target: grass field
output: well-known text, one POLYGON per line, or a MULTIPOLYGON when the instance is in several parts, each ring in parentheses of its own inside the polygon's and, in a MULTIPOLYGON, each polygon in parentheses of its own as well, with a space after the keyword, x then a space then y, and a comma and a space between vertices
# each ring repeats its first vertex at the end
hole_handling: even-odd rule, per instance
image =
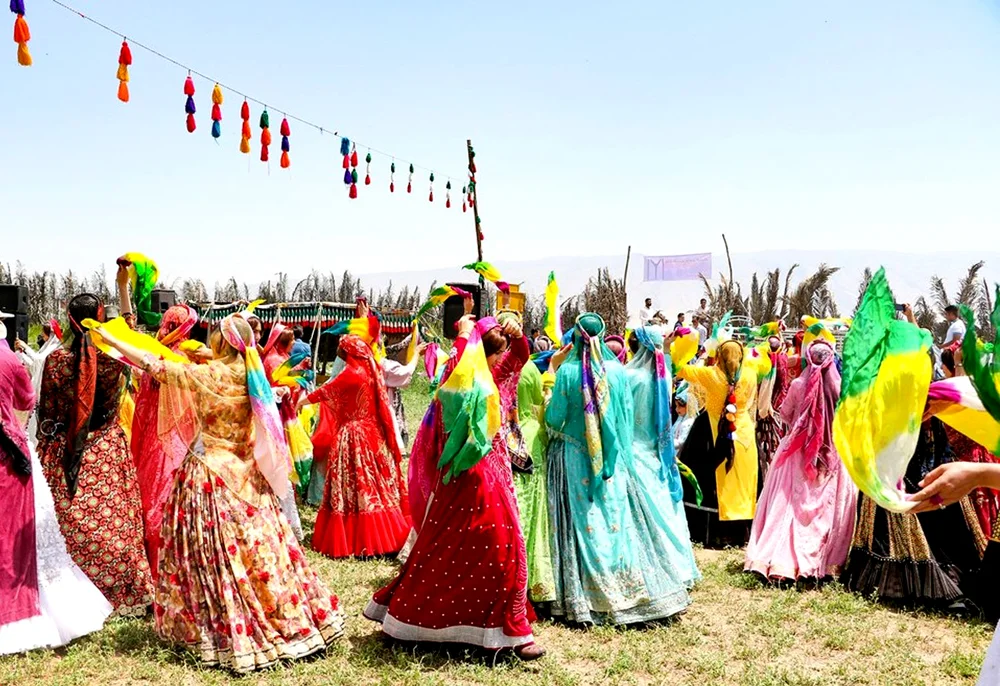
MULTIPOLYGON (((223 671, 202 669, 189 655, 159 642, 148 620, 112 621, 103 631, 57 651, 39 651, 23 656, 0 658, 0 684, 48 686, 146 684, 185 686, 189 684, 273 684, 334 685, 499 684, 583 686, 591 684, 669 684, 673 686, 818 686, 861 685, 952 686, 974 684, 993 629, 981 622, 889 608, 848 593, 835 584, 808 591, 772 589, 742 572, 742 550, 695 551, 704 577, 693 593, 694 603, 686 614, 671 625, 622 630, 608 628, 581 630, 547 622, 536 624, 536 638, 550 650, 545 660, 526 665, 505 659, 497 662, 456 649, 448 653, 389 646, 380 640, 376 625, 359 616, 372 591, 393 576, 396 565, 390 561, 332 561, 310 553, 311 563, 339 596, 348 617, 346 636, 322 657, 240 678, 223 671)), ((420 382, 405 397, 413 431, 426 405, 426 382, 420 382)), ((310 532, 315 512, 303 509, 304 526, 310 532)))

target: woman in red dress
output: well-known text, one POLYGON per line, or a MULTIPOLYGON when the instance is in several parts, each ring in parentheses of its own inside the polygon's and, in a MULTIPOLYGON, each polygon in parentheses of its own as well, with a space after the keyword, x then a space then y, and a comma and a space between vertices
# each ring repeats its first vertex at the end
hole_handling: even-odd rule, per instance
POLYGON ((345 335, 339 342, 338 355, 347 365, 338 376, 308 396, 308 403, 320 404, 319 421, 312 440, 315 454, 329 465, 322 505, 317 517, 312 543, 314 550, 334 558, 391 554, 399 551, 405 543, 411 527, 401 452, 394 429, 393 416, 381 370, 374 358, 370 347, 355 335, 345 335))
MULTIPOLYGON (((511 648, 524 660, 540 658, 545 652, 535 644, 529 622, 527 600, 527 557, 516 504, 510 460, 503 431, 499 431, 483 449, 487 454, 471 467, 448 480, 435 468, 445 446, 448 428, 442 425, 439 402, 436 398, 420 427, 411 461, 417 461, 410 486, 412 502, 426 506, 414 511, 419 534, 398 576, 375 594, 365 610, 365 617, 382 624, 382 631, 397 640, 469 644, 493 650, 511 648)), ((444 372, 443 386, 462 356, 474 329, 482 336, 482 345, 474 348, 474 354, 484 354, 500 396, 500 416, 505 417, 515 400, 520 373, 530 354, 519 325, 510 320, 503 328, 491 317, 477 323, 469 315, 460 321, 456 351, 444 372)))
MULTIPOLYGON (((145 548, 154 582, 156 578, 161 525, 164 507, 173 484, 174 473, 187 455, 187 444, 179 431, 161 432, 159 419, 160 385, 150 374, 143 374, 140 379, 132 427, 131 450, 142 501, 142 510, 145 526, 145 548)), ((157 336, 160 343, 176 352, 189 337, 191 331, 198 321, 198 315, 190 306, 182 304, 171 307, 164 314, 157 336)))

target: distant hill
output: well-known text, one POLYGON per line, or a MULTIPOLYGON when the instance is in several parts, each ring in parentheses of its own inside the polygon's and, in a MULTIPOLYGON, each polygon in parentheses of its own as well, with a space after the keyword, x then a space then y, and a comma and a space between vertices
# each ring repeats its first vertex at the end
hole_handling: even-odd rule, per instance
MULTIPOLYGON (((732 254, 734 275, 747 291, 753 272, 760 274, 781 267, 782 273, 793 264, 798 264, 793 284, 812 273, 822 263, 839 267, 840 271, 831 278, 831 288, 842 312, 846 314, 853 310, 858 296, 858 288, 865 266, 874 269, 884 266, 897 299, 901 302, 910 302, 929 292, 929 282, 933 275, 942 276, 950 292, 954 291, 970 265, 982 259, 987 264, 982 273, 991 283, 1000 279, 1000 252, 960 252, 914 253, 883 251, 839 250, 824 251, 770 250, 732 254)), ((625 254, 591 257, 557 257, 519 261, 498 261, 494 263, 509 283, 522 283, 522 289, 535 296, 542 293, 550 270, 555 270, 563 297, 581 292, 589 279, 601 268, 608 267, 619 278, 625 269, 625 254)), ((655 307, 671 314, 695 309, 704 291, 700 281, 643 283, 643 255, 632 252, 628 280, 629 310, 636 311, 645 297, 653 298, 655 307)), ((378 290, 392 282, 397 289, 403 286, 426 288, 432 283, 473 281, 476 275, 458 268, 438 268, 403 272, 361 274, 364 286, 378 290)), ((713 255, 713 280, 727 269, 724 254, 713 255)))

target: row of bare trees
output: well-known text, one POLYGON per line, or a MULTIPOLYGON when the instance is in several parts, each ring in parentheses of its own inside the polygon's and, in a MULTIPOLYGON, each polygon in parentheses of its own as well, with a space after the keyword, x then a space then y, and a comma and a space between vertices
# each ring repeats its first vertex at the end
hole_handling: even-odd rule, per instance
MULTIPOLYGON (((783 272, 779 267, 760 276, 754 273, 747 288, 735 280, 727 244, 728 275, 722 272, 714 286, 705 275, 701 276, 712 316, 716 320, 729 310, 758 324, 779 319, 796 323, 802 316, 835 317, 842 316, 830 288, 830 280, 839 268, 822 264, 804 279, 793 281, 799 266, 795 264, 783 272)), ((391 281, 384 290, 365 289, 361 280, 346 270, 339 279, 332 273, 314 271, 293 285, 284 272, 254 289, 234 278, 214 284, 211 294, 202 280, 184 279, 160 286, 173 288, 185 302, 231 302, 258 298, 270 302, 309 301, 353 302, 356 297, 367 296, 369 302, 381 310, 416 310, 437 284, 432 284, 428 290, 406 286, 398 290, 391 281)), ((14 266, 0 264, 0 282, 26 285, 30 291, 29 318, 33 325, 62 314, 69 299, 81 292, 93 292, 109 303, 112 296, 111 280, 103 266, 86 277, 71 270, 60 276, 51 272, 29 272, 19 263, 14 266)), ((942 277, 932 277, 928 296, 920 296, 912 305, 917 323, 942 338, 948 325, 943 316, 945 306, 964 303, 976 312, 979 335, 990 341, 997 335, 989 319, 994 304, 990 287, 980 275, 985 263, 972 264, 954 291, 949 291, 942 277)), ((582 293, 565 297, 559 306, 563 330, 568 330, 582 311, 596 312, 604 318, 609 332, 623 331, 628 321, 625 282, 604 268, 589 280, 582 293)), ((542 329, 545 309, 543 296, 528 296, 523 315, 525 330, 542 329)), ((490 284, 482 296, 487 313, 492 312, 497 294, 490 284)), ((873 273, 868 268, 862 276, 855 311, 873 273)), ((440 312, 434 312, 424 320, 432 330, 440 326, 440 312)))

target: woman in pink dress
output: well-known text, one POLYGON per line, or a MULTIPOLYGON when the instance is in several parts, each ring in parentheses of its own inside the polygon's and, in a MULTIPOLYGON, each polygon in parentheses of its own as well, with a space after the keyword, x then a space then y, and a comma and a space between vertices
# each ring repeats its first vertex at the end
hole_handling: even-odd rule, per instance
MULTIPOLYGON (((157 572, 160 531, 164 507, 172 486, 174 473, 187 454, 187 444, 179 432, 160 432, 159 419, 160 384, 151 374, 143 374, 140 379, 132 427, 131 449, 141 496, 145 529, 144 544, 154 582, 157 572)), ((198 321, 198 314, 188 305, 174 305, 165 312, 156 336, 160 343, 177 353, 182 343, 188 340, 191 331, 198 321)))
POLYGON ((832 425, 836 404, 840 394, 840 379, 832 346, 822 341, 815 341, 805 352, 807 367, 791 386, 781 408, 782 419, 789 428, 774 457, 760 497, 746 554, 745 570, 756 572, 769 579, 822 579, 840 574, 850 549, 856 514, 857 490, 838 456, 832 440, 832 425))
MULTIPOLYGON (((492 650, 512 648, 521 659, 536 659, 545 653, 534 641, 528 618, 526 549, 519 521, 509 454, 503 431, 496 432, 491 444, 482 445, 485 456, 469 468, 448 479, 436 468, 452 427, 443 426, 439 400, 435 399, 423 422, 413 448, 410 488, 411 510, 418 533, 412 549, 398 576, 375 594, 365 610, 365 617, 381 623, 383 632, 396 639, 408 641, 470 644, 492 650)), ((482 346, 469 346, 470 354, 484 354, 500 396, 500 417, 505 416, 515 401, 520 372, 530 356, 528 346, 517 323, 509 320, 502 328, 491 316, 477 323, 469 316, 460 321, 456 352, 444 371, 443 386, 461 358, 475 330, 482 339, 482 346)), ((467 440, 475 441, 474 430, 467 440)))

